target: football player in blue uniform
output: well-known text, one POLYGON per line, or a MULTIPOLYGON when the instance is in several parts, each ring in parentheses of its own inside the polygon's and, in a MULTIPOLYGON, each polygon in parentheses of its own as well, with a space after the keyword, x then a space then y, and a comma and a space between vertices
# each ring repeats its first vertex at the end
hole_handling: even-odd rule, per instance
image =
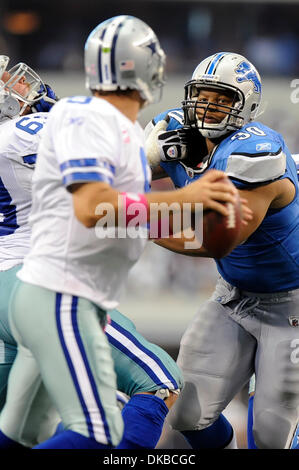
MULTIPOLYGON (((181 108, 166 111, 155 118, 147 127, 147 155, 157 177, 170 176, 176 187, 180 188, 201 177, 210 168, 224 170, 253 210, 253 219, 242 227, 239 238, 230 254, 216 261, 219 279, 212 297, 201 307, 182 337, 178 359, 178 363, 184 374, 185 388, 170 414, 171 426, 182 433, 192 448, 213 447, 225 447, 232 439, 232 429, 221 413, 241 388, 247 383, 254 371, 256 375, 253 434, 257 448, 276 449, 289 448, 295 432, 299 414, 299 366, 296 354, 298 349, 299 257, 299 205, 296 166, 282 136, 272 129, 255 120, 258 114, 261 96, 261 79, 255 67, 244 57, 236 53, 222 52, 208 57, 197 66, 190 81, 185 84, 185 98, 181 108)), ((160 245, 176 252, 194 256, 210 256, 205 248, 184 250, 184 236, 156 241, 160 245)))
MULTIPOLYGON (((247 441, 249 449, 256 449, 256 444, 255 444, 252 430, 253 426, 253 404, 254 400, 255 382, 255 375, 253 375, 250 380, 248 394, 249 392, 248 409, 247 432, 247 441)), ((299 425, 298 425, 294 434, 290 448, 294 450, 299 443, 299 425)), ((292 156, 295 162, 297 170, 298 182, 299 180, 299 154, 293 154, 292 156)))

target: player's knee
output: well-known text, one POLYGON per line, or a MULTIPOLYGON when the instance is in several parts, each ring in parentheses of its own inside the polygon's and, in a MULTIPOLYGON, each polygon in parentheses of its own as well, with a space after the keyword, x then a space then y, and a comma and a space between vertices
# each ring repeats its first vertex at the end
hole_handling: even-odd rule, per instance
POLYGON ((201 407, 196 386, 190 382, 186 382, 183 390, 175 404, 169 413, 169 422, 173 429, 180 431, 188 430, 201 429, 205 428, 215 420, 212 417, 207 419, 204 418, 201 407))
POLYGON ((254 418, 253 434, 255 443, 259 449, 284 449, 291 437, 291 433, 293 426, 292 421, 282 414, 277 414, 274 410, 268 409, 264 409, 257 414, 254 418))
POLYGON ((277 358, 276 363, 276 388, 278 395, 278 402, 283 403, 289 408, 299 406, 299 377, 298 348, 298 339, 293 340, 286 340, 279 342, 276 348, 275 354, 277 358))

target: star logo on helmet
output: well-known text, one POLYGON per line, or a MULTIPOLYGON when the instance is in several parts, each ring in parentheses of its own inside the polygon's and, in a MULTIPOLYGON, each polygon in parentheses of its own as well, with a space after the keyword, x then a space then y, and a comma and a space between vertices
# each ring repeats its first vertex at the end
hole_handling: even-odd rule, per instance
POLYGON ((157 43, 153 41, 146 45, 146 47, 148 47, 152 52, 152 54, 155 54, 157 51, 157 43))

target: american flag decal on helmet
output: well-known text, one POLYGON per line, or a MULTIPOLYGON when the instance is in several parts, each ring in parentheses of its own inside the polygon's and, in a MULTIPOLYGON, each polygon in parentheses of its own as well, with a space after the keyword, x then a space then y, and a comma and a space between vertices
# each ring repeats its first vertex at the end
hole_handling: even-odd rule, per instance
POLYGON ((132 60, 125 60, 120 62, 120 71, 125 71, 134 70, 135 68, 135 62, 132 60))

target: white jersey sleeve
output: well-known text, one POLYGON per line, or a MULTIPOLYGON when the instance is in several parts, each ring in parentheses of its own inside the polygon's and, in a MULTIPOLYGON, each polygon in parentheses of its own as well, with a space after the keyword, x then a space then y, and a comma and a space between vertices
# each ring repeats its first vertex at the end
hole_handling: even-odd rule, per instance
POLYGON ((31 189, 33 172, 35 165, 38 147, 44 126, 49 113, 40 113, 38 114, 32 114, 7 121, 0 126, 0 270, 6 270, 22 262, 25 255, 29 251, 30 235, 30 229, 28 220, 31 206, 31 189))
POLYGON ((75 97, 68 101, 74 106, 66 106, 62 103, 63 110, 58 119, 52 123, 53 127, 54 139, 53 145, 58 161, 63 180, 63 184, 68 187, 74 183, 78 183, 94 181, 103 181, 112 185, 114 181, 115 169, 119 164, 121 148, 119 135, 114 132, 117 124, 114 114, 108 113, 105 115, 95 110, 91 113, 89 108, 75 105, 90 99, 89 97, 75 97))

